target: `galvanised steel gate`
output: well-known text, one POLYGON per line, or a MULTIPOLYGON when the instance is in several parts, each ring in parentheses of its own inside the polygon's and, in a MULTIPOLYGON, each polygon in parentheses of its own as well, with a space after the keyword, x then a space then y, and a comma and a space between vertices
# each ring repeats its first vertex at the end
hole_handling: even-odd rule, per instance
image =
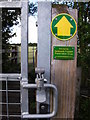
MULTIPOLYGON (((28 0, 0 0, 0 9, 5 8, 20 8, 21 10, 21 75, 17 74, 0 74, 0 120, 6 120, 4 119, 9 120, 9 119, 14 120, 14 119, 17 120, 21 119, 21 112, 27 112, 28 110, 28 90, 23 90, 23 88, 20 88, 20 81, 22 77, 22 81, 27 82, 28 82, 28 0), (14 94, 19 97, 17 99, 20 101, 15 101, 14 97, 14 94), (13 81, 13 85, 16 84, 18 84, 14 86, 10 85, 13 81), (16 109, 17 107, 17 111, 12 110, 15 108, 16 109), (17 86, 19 87, 14 89, 15 86, 17 86), (20 96, 21 91, 23 94, 20 96), (12 100, 9 99, 11 98, 12 100), (26 99, 27 97, 27 101, 26 99), (3 108, 3 112, 2 110, 3 108), (22 104, 23 103, 25 104, 22 104), (12 107, 13 106, 15 107, 12 107)), ((2 41, 2 39, 0 40, 1 41, 2 41)), ((1 35, 0 37, 1 39, 1 35)), ((1 48, 1 45, 0 46, 1 48)), ((0 43, 1 44, 1 42, 0 43)))
MULTIPOLYGON (((50 118, 56 115, 57 109, 58 99, 58 95, 56 86, 49 83, 47 83, 43 82, 47 80, 44 79, 44 74, 45 70, 40 68, 37 68, 36 71, 37 76, 36 79, 36 84, 28 84, 28 0, 1 0, 0 3, 0 8, 21 8, 21 75, 19 74, 0 74, 0 83, 1 81, 0 87, 1 85, 0 92, 1 92, 0 96, 1 96, 0 98, 3 98, 0 103, 1 107, 0 112, 0 120, 19 120, 25 118, 23 119, 36 118, 34 119, 41 118, 50 118), (46 93, 47 89, 51 89, 53 92, 53 110, 50 114, 50 110, 49 109, 49 113, 45 113, 41 114, 37 112, 37 114, 31 114, 29 113, 28 104, 28 90, 34 88, 32 89, 36 89, 36 102, 40 103, 44 102, 43 103, 47 101, 46 93), (14 99, 14 95, 16 97, 17 95, 17 99, 14 99), (18 111, 14 111, 14 109, 17 110, 18 111), (13 84, 10 83, 14 82, 13 83, 13 84), (16 106, 16 109, 15 108, 16 106)), ((43 105, 42 107, 44 107, 43 105)), ((49 93, 50 95, 50 92, 49 93)))

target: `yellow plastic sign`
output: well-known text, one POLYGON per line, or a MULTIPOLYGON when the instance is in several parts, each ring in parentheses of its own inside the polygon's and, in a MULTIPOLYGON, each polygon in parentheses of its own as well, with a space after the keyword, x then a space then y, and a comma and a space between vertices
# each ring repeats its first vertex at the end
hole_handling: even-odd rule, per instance
POLYGON ((68 14, 64 13, 60 13, 62 14, 57 14, 59 15, 55 16, 51 23, 51 31, 54 36, 58 39, 64 41, 71 39, 76 33, 77 29, 77 24, 74 18, 68 14))

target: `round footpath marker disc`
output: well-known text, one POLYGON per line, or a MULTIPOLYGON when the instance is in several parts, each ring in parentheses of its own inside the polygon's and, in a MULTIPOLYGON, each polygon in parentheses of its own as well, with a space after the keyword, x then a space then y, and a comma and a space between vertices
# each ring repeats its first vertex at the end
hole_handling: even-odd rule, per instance
POLYGON ((53 18, 52 22, 51 23, 51 31, 54 36, 58 39, 64 41, 70 40, 73 36, 74 38, 75 33, 76 35, 77 28, 77 24, 74 18, 70 15, 66 13, 62 13, 60 14, 59 14, 53 18))

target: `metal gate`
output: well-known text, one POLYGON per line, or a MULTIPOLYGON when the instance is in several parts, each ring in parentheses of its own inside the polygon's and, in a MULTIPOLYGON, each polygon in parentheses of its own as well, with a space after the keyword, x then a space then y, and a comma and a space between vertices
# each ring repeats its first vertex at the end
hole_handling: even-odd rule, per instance
POLYGON ((22 90, 24 89, 20 87, 20 82, 22 77, 22 81, 27 82, 28 82, 28 0, 0 0, 0 6, 1 10, 3 8, 20 8, 21 10, 21 74, 0 74, 0 120, 15 120, 13 119, 20 120, 21 118, 21 112, 29 111, 28 110, 28 99, 26 101, 25 98, 28 98, 28 94, 28 90, 22 90), (17 111, 14 111, 14 108, 17 108, 17 111), (15 96, 19 98, 15 99, 14 98, 15 96), (20 93, 23 92, 23 93, 21 96, 20 93), (25 104, 22 104, 23 103, 25 104))
MULTIPOLYGON (((38 68, 34 71, 36 71, 36 79, 35 84, 28 84, 28 0, 4 0, 6 1, 1 0, 0 3, 0 8, 20 8, 21 10, 21 74, 0 74, 0 78, 1 86, 0 90, 1 94, 0 93, 1 97, 0 98, 3 98, 0 103, 1 107, 0 112, 0 120, 19 120, 25 118, 23 119, 35 118, 33 119, 42 118, 50 118, 56 115, 57 109, 58 98, 58 94, 56 86, 47 82, 48 83, 45 83, 45 79, 43 73, 44 75, 45 70, 40 68, 38 68), (45 103, 47 100, 47 90, 50 95, 50 93, 48 89, 51 89, 53 94, 52 99, 53 97, 53 109, 50 114, 50 109, 48 106, 47 109, 49 108, 49 109, 48 113, 41 113, 37 111, 37 114, 31 114, 29 113, 28 98, 28 90, 33 88, 34 89, 36 89, 36 102, 41 103, 45 103), (16 111, 14 111, 15 107, 17 108, 16 111), (43 98, 42 96, 43 94, 43 98), (15 96, 15 100, 14 98, 15 96), (16 98, 17 96, 17 100, 16 98), (4 111, 1 111, 2 110, 4 111)), ((41 107, 44 108, 44 106, 41 107)), ((40 67, 39 65, 38 67, 40 67)), ((49 104, 48 105, 49 107, 49 104)))

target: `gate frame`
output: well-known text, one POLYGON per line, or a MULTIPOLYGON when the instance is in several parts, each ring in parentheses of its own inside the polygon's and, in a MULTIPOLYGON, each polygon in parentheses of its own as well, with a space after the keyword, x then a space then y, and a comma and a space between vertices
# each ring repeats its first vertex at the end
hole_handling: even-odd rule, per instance
MULTIPOLYGON (((28 83, 28 0, 12 1, 13 0, 9 1, 9 0, 7 1, 0 1, 0 8, 20 8, 21 10, 21 74, 22 82, 24 82, 28 83)), ((26 101, 26 98, 28 98, 28 94, 28 90, 23 90, 23 88, 21 88, 21 113, 24 112, 28 112, 28 99, 26 101), (23 103, 25 104, 22 104, 23 103)))

